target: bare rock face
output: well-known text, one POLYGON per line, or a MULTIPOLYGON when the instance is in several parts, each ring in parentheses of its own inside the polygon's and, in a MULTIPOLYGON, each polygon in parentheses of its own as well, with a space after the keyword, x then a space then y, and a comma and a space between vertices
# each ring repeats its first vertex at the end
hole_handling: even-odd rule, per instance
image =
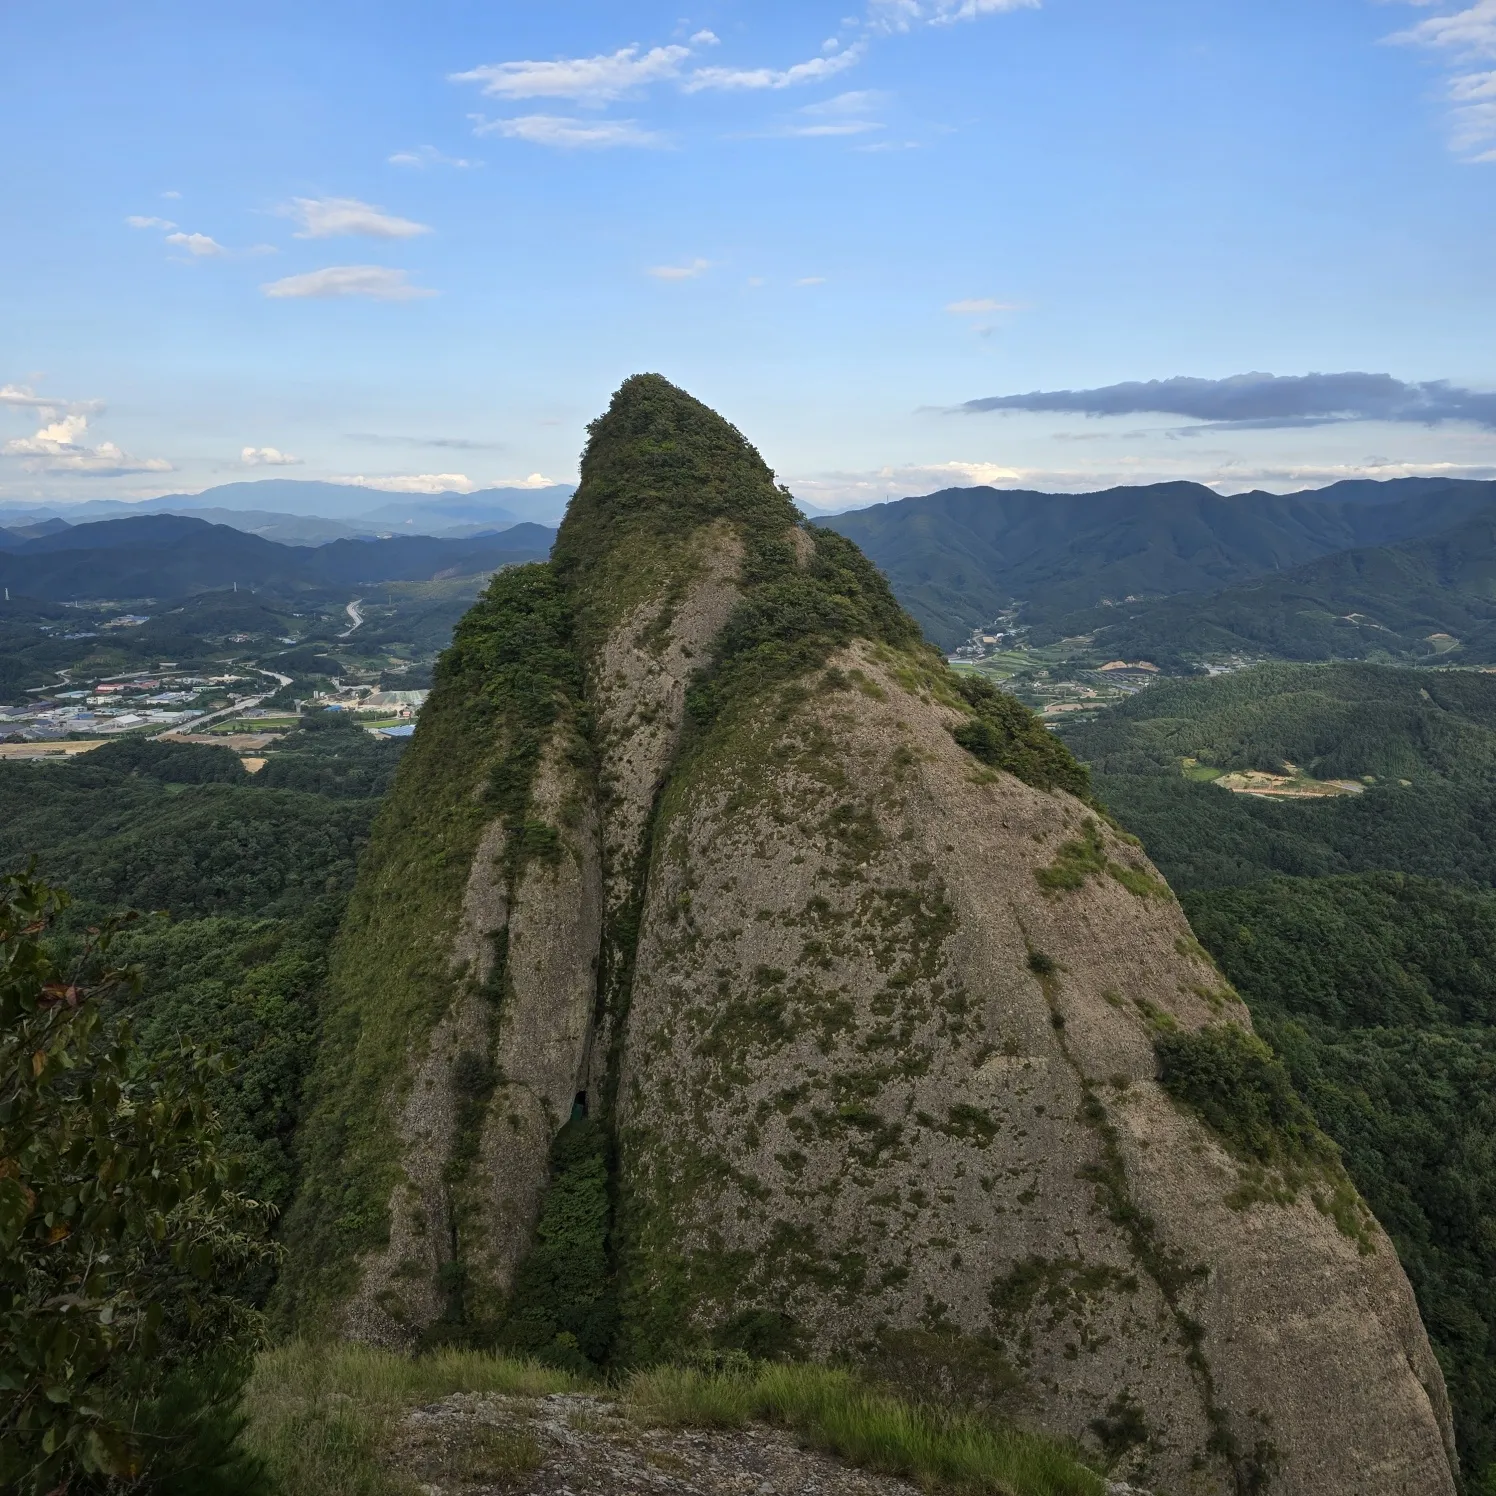
POLYGON ((949 672, 849 541, 805 526, 754 450, 725 422, 654 375, 628 381, 596 424, 552 563, 501 574, 459 630, 370 848, 337 953, 305 1194, 291 1216, 290 1321, 399 1345, 483 1334, 569 1364, 630 1364, 702 1348, 863 1359, 913 1392, 975 1399, 1086 1446, 1116 1477, 1164 1493, 1284 1492, 1292 1496, 1450 1496, 1455 1468, 1444 1387, 1396 1255, 1143 852, 1092 803, 1084 772, 1016 701, 949 672))
POLYGON ((1045 1427, 1119 1443, 1139 1477, 1163 1490, 1230 1491, 1255 1478, 1285 1492, 1452 1491, 1443 1386, 1390 1243, 1363 1210, 1344 1229, 1314 1205, 1308 1183, 1290 1201, 1241 1204, 1242 1165, 1157 1084, 1154 1034, 1250 1021, 1194 944, 1180 909, 1144 858, 1076 799, 982 769, 951 737, 960 715, 897 654, 860 643, 838 653, 802 700, 763 702, 678 778, 662 811, 637 962, 619 1101, 625 1189, 631 1202, 629 1326, 649 1348, 687 1342, 698 1326, 741 1327, 773 1314, 813 1354, 853 1351, 908 1332, 936 1330, 956 1364, 969 1343, 998 1345, 1024 1379, 1017 1405, 1045 1427), (1069 889, 1052 873, 1070 846, 1095 865, 1069 889))

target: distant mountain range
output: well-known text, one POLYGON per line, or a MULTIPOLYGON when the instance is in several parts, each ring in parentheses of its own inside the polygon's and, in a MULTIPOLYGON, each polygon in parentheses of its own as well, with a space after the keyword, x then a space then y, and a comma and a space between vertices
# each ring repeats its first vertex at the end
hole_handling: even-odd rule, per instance
POLYGON ((400 533, 453 537, 523 523, 557 524, 573 489, 570 484, 535 488, 496 487, 468 493, 396 494, 357 485, 286 479, 267 479, 223 485, 194 494, 176 494, 135 502, 99 500, 67 505, 0 506, 0 526, 14 530, 50 520, 74 524, 152 514, 190 514, 286 544, 318 545, 337 539, 400 533))
MULTIPOLYGON (((818 521, 854 540, 888 575, 896 593, 937 643, 949 649, 1017 602, 1033 642, 1040 643, 1103 626, 1118 616, 1109 610, 1139 598, 1208 593, 1269 574, 1285 573, 1333 554, 1436 535, 1496 506, 1496 483, 1414 478, 1387 482, 1355 481, 1287 496, 1256 492, 1226 497, 1193 482, 1124 487, 1088 494, 1057 494, 984 488, 953 489, 834 516, 818 521)), ((1172 621, 1193 604, 1178 599, 1160 627, 1176 647, 1183 637, 1172 621)))
MULTIPOLYGON (((1380 482, 1360 480, 1285 496, 1259 492, 1225 497, 1194 483, 1154 484, 1077 495, 975 487, 947 490, 817 520, 856 541, 887 574, 896 594, 937 644, 949 650, 1012 607, 1033 645, 1080 637, 1112 655, 1178 666, 1211 654, 1248 653, 1293 659, 1449 657, 1462 663, 1496 662, 1496 482, 1416 478, 1380 482)), ((559 511, 570 490, 491 489, 468 495, 402 496, 354 515, 375 496, 362 487, 272 479, 126 505, 108 501, 72 508, 65 516, 0 512, 0 580, 14 592, 52 601, 94 597, 179 596, 230 584, 297 587, 468 574, 547 554, 555 531, 515 515, 522 509, 559 511)))
POLYGON ((1105 649, 1130 656, 1243 653, 1302 660, 1447 658, 1451 664, 1496 663, 1496 509, 1495 505, 1433 534, 1391 545, 1346 550, 1277 575, 1254 578, 1203 597, 1179 595, 1115 610, 1098 610, 1070 621, 1078 629, 1092 624, 1105 649))
POLYGON ((26 535, 0 530, 0 583, 16 595, 54 602, 106 598, 176 598, 235 585, 293 591, 308 587, 354 587, 369 583, 424 580, 481 574, 514 563, 545 558, 556 532, 529 522, 471 538, 443 539, 416 535, 379 539, 339 539, 317 546, 290 546, 197 518, 160 514, 101 521, 26 535))

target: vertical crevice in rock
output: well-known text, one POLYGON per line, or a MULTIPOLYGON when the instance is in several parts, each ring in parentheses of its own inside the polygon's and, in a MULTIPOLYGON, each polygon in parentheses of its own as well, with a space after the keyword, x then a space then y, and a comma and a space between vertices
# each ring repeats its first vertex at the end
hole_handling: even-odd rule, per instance
POLYGON ((588 1056, 586 1088, 598 1096, 604 1113, 611 1113, 617 1076, 617 1037, 627 1009, 651 849, 651 832, 660 796, 681 743, 690 679, 710 661, 713 643, 741 596, 737 580, 743 557, 743 544, 729 524, 719 521, 701 528, 682 551, 677 578, 628 612, 605 635, 590 672, 599 743, 603 881, 605 908, 598 971, 595 1029, 588 1056))
POLYGON ((592 1018, 602 901, 596 806, 587 765, 577 762, 571 733, 563 728, 550 742, 534 784, 528 817, 532 838, 543 850, 532 851, 517 871, 507 928, 506 962, 493 1051, 493 1090, 483 1115, 468 1192, 472 1201, 463 1249, 470 1277, 468 1315, 479 1324, 499 1319, 513 1289, 516 1267, 530 1248, 545 1186, 552 1140, 570 1116, 581 1081, 592 1018))

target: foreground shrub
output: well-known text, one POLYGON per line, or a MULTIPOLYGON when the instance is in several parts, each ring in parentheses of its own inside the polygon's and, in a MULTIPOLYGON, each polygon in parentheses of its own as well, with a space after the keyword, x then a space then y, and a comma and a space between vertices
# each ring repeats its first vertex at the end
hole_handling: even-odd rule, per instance
POLYGON ((110 932, 96 933, 71 974, 57 969, 43 939, 67 897, 23 873, 0 879, 0 1346, 0 1489, 20 1493, 136 1488, 167 1492, 249 1492, 260 1485, 256 1469, 237 1446, 237 1399, 258 1330, 256 1316, 224 1286, 268 1256, 263 1210, 234 1191, 204 1083, 214 1063, 200 1052, 183 1051, 168 1062, 144 1058, 126 1022, 106 1027, 100 1003, 131 984, 126 974, 102 969, 110 932))

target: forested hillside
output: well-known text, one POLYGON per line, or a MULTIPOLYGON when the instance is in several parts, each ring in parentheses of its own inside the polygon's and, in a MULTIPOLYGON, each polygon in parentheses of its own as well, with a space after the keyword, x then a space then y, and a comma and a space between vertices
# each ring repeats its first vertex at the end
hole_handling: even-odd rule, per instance
POLYGON ((24 868, 35 856, 39 873, 75 895, 59 931, 64 943, 80 941, 88 927, 125 908, 142 911, 113 951, 144 974, 143 995, 128 1010, 148 1049, 170 1050, 183 1038, 221 1048, 234 1067, 213 1086, 228 1143, 244 1160, 248 1193, 281 1210, 295 1184, 291 1141, 300 1109, 300 1087, 317 1029, 315 998, 324 972, 327 946, 338 923, 377 802, 402 752, 398 743, 374 739, 355 724, 315 721, 284 740, 285 753, 253 777, 227 748, 125 740, 104 746, 75 763, 0 763, 0 873, 24 868))
POLYGON ((1425 538, 1339 552, 1284 573, 1238 583, 1203 598, 1181 596, 1138 604, 1120 619, 1110 609, 1072 615, 1067 625, 1074 630, 1097 628, 1105 648, 1126 655, 1185 650, 1198 658, 1237 653, 1301 660, 1382 658, 1420 660, 1442 657, 1459 664, 1487 664, 1496 658, 1496 512, 1489 508, 1425 538))
POLYGON ((1211 679, 1164 682, 1109 710, 1096 721, 1066 729, 1065 741, 1098 771, 1109 774, 1178 776, 1187 760, 1220 770, 1255 769, 1278 772, 1286 760, 1321 778, 1427 779, 1431 776, 1467 779, 1496 767, 1496 676, 1466 672, 1417 670, 1358 664, 1303 666, 1268 664, 1211 679))
POLYGON ((1066 741, 1093 768, 1098 795, 1143 844, 1180 895, 1196 934, 1241 994, 1320 1123, 1341 1146, 1349 1171, 1399 1248, 1449 1385, 1471 1489, 1486 1492, 1496 1478, 1496 1112, 1496 839, 1496 678, 1473 673, 1356 665, 1266 665, 1215 679, 1164 683, 1065 732, 1066 741), (1203 776, 1235 769, 1281 770, 1287 760, 1327 780, 1344 776, 1365 783, 1362 793, 1298 800, 1232 793, 1203 776))
MULTIPOLYGON (((854 540, 886 573, 895 592, 935 642, 950 649, 1014 602, 1024 602, 1022 618, 1036 644, 1118 622, 1112 607, 1139 597, 1208 594, 1250 578, 1285 572, 1338 552, 1435 534, 1496 505, 1496 483, 1417 479, 1384 484, 1357 483, 1285 496, 1259 492, 1225 497, 1197 483, 1171 483, 1124 487, 1088 494, 1056 494, 980 487, 953 489, 833 516, 822 522, 854 540)), ((1193 635, 1176 631, 1146 648, 1116 645, 1115 653, 1172 653, 1193 635)))

